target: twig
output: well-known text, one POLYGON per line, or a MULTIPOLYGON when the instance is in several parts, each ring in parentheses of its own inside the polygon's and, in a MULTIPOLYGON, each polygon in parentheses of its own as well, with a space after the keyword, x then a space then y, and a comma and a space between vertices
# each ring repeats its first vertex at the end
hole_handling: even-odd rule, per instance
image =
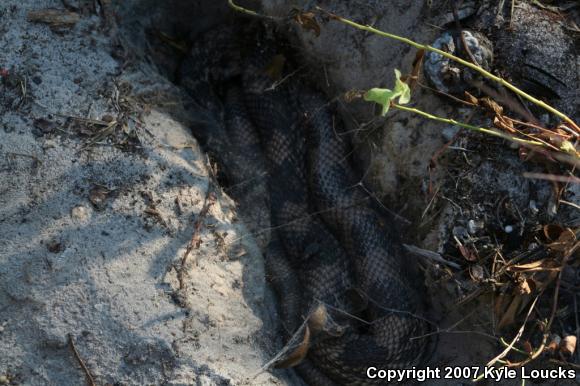
POLYGON ((446 260, 438 253, 423 249, 417 247, 412 245, 404 244, 402 245, 410 252, 423 257, 428 258, 447 265, 453 268, 457 269, 461 269, 460 265, 456 263, 446 260))
POLYGON ((537 301, 542 293, 540 293, 534 300, 530 307, 523 323, 518 332, 514 338, 506 348, 499 354, 494 358, 487 363, 485 367, 490 367, 500 360, 504 358, 512 349, 515 344, 521 337, 524 331, 527 322, 532 312, 535 307, 537 301))
POLYGON ((468 83, 476 88, 477 88, 501 104, 503 104, 529 121, 535 124, 539 124, 539 122, 531 113, 526 110, 524 105, 520 102, 515 100, 506 93, 504 91, 503 95, 491 88, 481 81, 477 80, 468 81, 468 83))
POLYGON ((272 91, 274 90, 291 77, 300 71, 304 67, 300 67, 285 76, 281 79, 275 82, 269 87, 264 90, 265 92, 268 91, 272 91))
POLYGON ((465 128, 470 130, 487 134, 502 138, 514 142, 531 146, 537 146, 542 147, 546 146, 542 142, 533 140, 526 140, 508 135, 502 132, 492 129, 475 126, 460 122, 453 119, 437 116, 418 109, 404 106, 395 103, 391 103, 391 106, 397 109, 417 114, 429 119, 465 128))
POLYGON ((559 202, 559 203, 567 205, 579 210, 580 210, 580 206, 574 203, 564 200, 560 199, 559 202))
MULTIPOLYGON (((194 229, 190 241, 182 258, 178 273, 178 277, 179 285, 181 290, 185 288, 184 279, 185 267, 189 256, 192 250, 200 248, 201 242, 201 231, 205 217, 206 217, 210 208, 216 201, 216 196, 211 186, 209 185, 203 206, 194 225, 194 229)), ((212 184, 211 180, 208 184, 212 184)))
POLYGON ((275 367, 279 365, 290 358, 281 359, 289 354, 293 355, 292 351, 303 349, 308 350, 310 343, 310 330, 308 324, 311 314, 309 314, 295 332, 290 338, 284 347, 278 351, 274 357, 263 365, 260 370, 250 377, 250 379, 254 379, 263 372, 268 369, 275 367))
POLYGON ((572 176, 565 176, 549 174, 544 173, 540 173, 524 172, 523 175, 524 178, 534 179, 538 179, 552 181, 556 182, 575 183, 577 184, 580 183, 580 178, 572 176))
MULTIPOLYGON (((512 346, 512 350, 523 355, 529 355, 529 353, 527 352, 512 346)), ((501 337, 500 340, 501 344, 505 347, 509 347, 509 344, 505 341, 503 337, 501 337)))
POLYGON ((74 355, 76 360, 77 360, 85 374, 88 386, 96 386, 94 379, 89 370, 82 359, 74 344, 73 337, 69 332, 68 337, 69 345, 74 355))
POLYGON ((477 310, 477 309, 472 310, 472 311, 462 318, 448 327, 443 329, 439 329, 438 326, 436 330, 423 335, 410 337, 409 340, 413 340, 425 338, 433 335, 447 333, 453 334, 456 333, 469 333, 478 334, 492 339, 497 340, 497 338, 491 335, 482 332, 476 331, 452 331, 468 318, 472 316, 477 310))
POLYGON ((541 345, 526 359, 520 362, 514 363, 510 363, 506 366, 511 367, 521 367, 531 362, 541 355, 543 352, 549 337, 552 324, 556 314, 558 304, 559 296, 559 292, 561 284, 561 280, 563 273, 565 267, 569 258, 574 252, 580 248, 580 242, 576 242, 567 252, 563 257, 560 271, 558 275, 553 297, 552 308, 550 318, 546 326, 545 326, 543 338, 541 345))
POLYGON ((234 10, 243 14, 251 16, 265 19, 274 21, 281 20, 283 19, 279 18, 278 18, 271 16, 261 14, 249 9, 240 6, 235 4, 232 0, 228 0, 228 5, 234 10))

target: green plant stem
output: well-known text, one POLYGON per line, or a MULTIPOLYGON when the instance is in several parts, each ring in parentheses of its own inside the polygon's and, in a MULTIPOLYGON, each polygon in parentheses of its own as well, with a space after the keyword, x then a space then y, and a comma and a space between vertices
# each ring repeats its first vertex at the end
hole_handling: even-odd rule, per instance
POLYGON ((237 11, 248 15, 255 16, 262 16, 260 15, 254 11, 247 9, 237 5, 232 1, 234 0, 228 0, 228 5, 233 9, 237 11))
POLYGON ((240 6, 236 4, 235 4, 233 0, 228 0, 228 4, 232 9, 236 11, 247 15, 261 18, 271 20, 278 20, 278 19, 274 17, 261 14, 249 9, 240 6))
POLYGON ((580 127, 569 117, 563 113, 542 101, 537 99, 503 79, 470 62, 464 60, 449 53, 428 45, 418 43, 410 39, 376 29, 368 25, 363 25, 336 15, 317 7, 321 11, 329 15, 334 19, 355 28, 375 34, 384 37, 396 40, 412 46, 416 48, 437 53, 470 68, 486 77, 499 83, 526 99, 559 117, 565 121, 578 131, 580 131, 580 127))
POLYGON ((455 120, 434 115, 415 108, 403 106, 395 103, 391 103, 391 107, 401 110, 417 114, 429 119, 465 128, 470 130, 487 134, 502 138, 514 142, 531 146, 536 146, 545 147, 545 144, 539 141, 527 140, 511 136, 502 132, 492 129, 475 126, 460 122, 455 120))

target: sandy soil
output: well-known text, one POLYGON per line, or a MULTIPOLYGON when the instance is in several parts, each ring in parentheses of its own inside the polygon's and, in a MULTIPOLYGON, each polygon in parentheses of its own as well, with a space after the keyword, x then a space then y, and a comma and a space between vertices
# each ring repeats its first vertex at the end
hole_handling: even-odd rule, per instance
MULTIPOLYGON (((98 384, 237 384, 256 374, 272 354, 276 319, 272 298, 265 287, 262 256, 241 222, 236 219, 236 206, 214 183, 205 157, 183 121, 142 100, 182 104, 181 94, 145 62, 125 69, 115 57, 115 46, 104 16, 95 15, 86 1, 77 3, 78 22, 74 26, 58 27, 27 21, 28 13, 51 7, 65 14, 61 1, 9 1, 0 4, 0 67, 3 71, 0 107, 0 384, 63 385, 83 384, 85 376, 71 348, 72 344, 98 384), (177 277, 183 255, 194 233, 196 220, 203 225, 197 235, 202 246, 191 252, 183 269, 184 284, 182 289, 177 277), (216 198, 204 217, 199 216, 210 191, 216 198)), ((251 380, 250 384, 286 384, 274 376, 264 372, 251 380)))

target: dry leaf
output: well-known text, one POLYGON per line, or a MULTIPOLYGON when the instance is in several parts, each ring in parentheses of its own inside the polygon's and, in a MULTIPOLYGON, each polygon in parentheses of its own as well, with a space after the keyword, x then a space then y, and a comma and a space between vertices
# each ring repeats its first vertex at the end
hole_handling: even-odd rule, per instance
POLYGON ((574 232, 570 229, 566 228, 560 235, 557 240, 547 245, 551 250, 559 252, 565 252, 569 250, 573 246, 576 241, 576 236, 574 232))
POLYGON ((479 103, 479 102, 478 98, 477 98, 471 94, 469 92, 465 91, 465 95, 466 99, 467 102, 472 104, 474 105, 478 105, 479 103))
POLYGON ((315 17, 315 13, 311 12, 307 12, 296 10, 294 12, 294 20, 304 29, 313 31, 317 38, 320 34, 321 30, 319 25, 315 17))
POLYGON ((484 97, 479 99, 479 105, 490 112, 495 116, 499 116, 503 115, 503 107, 499 105, 499 104, 488 97, 484 97))
POLYGON ((577 340, 576 336, 572 335, 570 335, 563 338, 560 345, 560 351, 563 355, 568 356, 569 356, 573 355, 576 349, 577 340))
POLYGON ((513 123, 511 120, 507 119, 502 115, 496 115, 493 120, 493 122, 494 126, 500 129, 502 129, 512 133, 516 132, 513 127, 513 123))
POLYGON ((473 262, 478 260, 478 258, 477 253, 472 251, 467 247, 461 244, 458 244, 458 248, 462 256, 467 260, 473 262))
POLYGON ((527 295, 532 293, 535 288, 535 284, 534 281, 525 277, 520 275, 517 279, 517 290, 519 294, 523 295, 527 295))
POLYGON ((310 345, 310 329, 306 325, 303 331, 303 337, 301 341, 296 343, 296 345, 293 351, 285 355, 279 360, 275 362, 272 366, 274 368, 290 368, 295 366, 302 362, 302 361, 306 356, 308 352, 310 345))
POLYGON ((420 76, 420 72, 423 65, 423 61, 425 53, 425 49, 419 49, 416 54, 414 60, 412 64, 412 72, 406 81, 410 88, 414 89, 418 80, 420 76))
POLYGON ((543 227, 543 233, 545 237, 548 242, 553 242, 559 238, 564 229, 562 226, 555 224, 548 224, 543 227))

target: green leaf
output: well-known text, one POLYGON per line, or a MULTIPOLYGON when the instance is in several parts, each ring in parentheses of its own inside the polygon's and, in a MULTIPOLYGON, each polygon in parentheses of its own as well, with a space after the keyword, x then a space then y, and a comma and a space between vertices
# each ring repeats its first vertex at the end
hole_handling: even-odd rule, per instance
POLYGON ((400 80, 401 75, 400 71, 397 69, 395 69, 396 80, 394 92, 399 94, 399 98, 398 100, 399 104, 405 104, 409 103, 411 98, 411 94, 410 89, 407 83, 404 82, 400 80))
POLYGON ((395 92, 389 89, 374 88, 367 91, 364 96, 364 101, 374 102, 382 106, 382 110, 381 115, 385 116, 389 109, 391 100, 396 97, 395 92))
POLYGON ((385 116, 389 109, 391 102, 398 98, 398 102, 401 104, 407 104, 410 100, 410 87, 400 79, 401 75, 399 70, 395 69, 395 74, 396 78, 394 90, 379 88, 373 88, 367 91, 364 96, 364 101, 374 102, 382 106, 381 116, 385 116))

